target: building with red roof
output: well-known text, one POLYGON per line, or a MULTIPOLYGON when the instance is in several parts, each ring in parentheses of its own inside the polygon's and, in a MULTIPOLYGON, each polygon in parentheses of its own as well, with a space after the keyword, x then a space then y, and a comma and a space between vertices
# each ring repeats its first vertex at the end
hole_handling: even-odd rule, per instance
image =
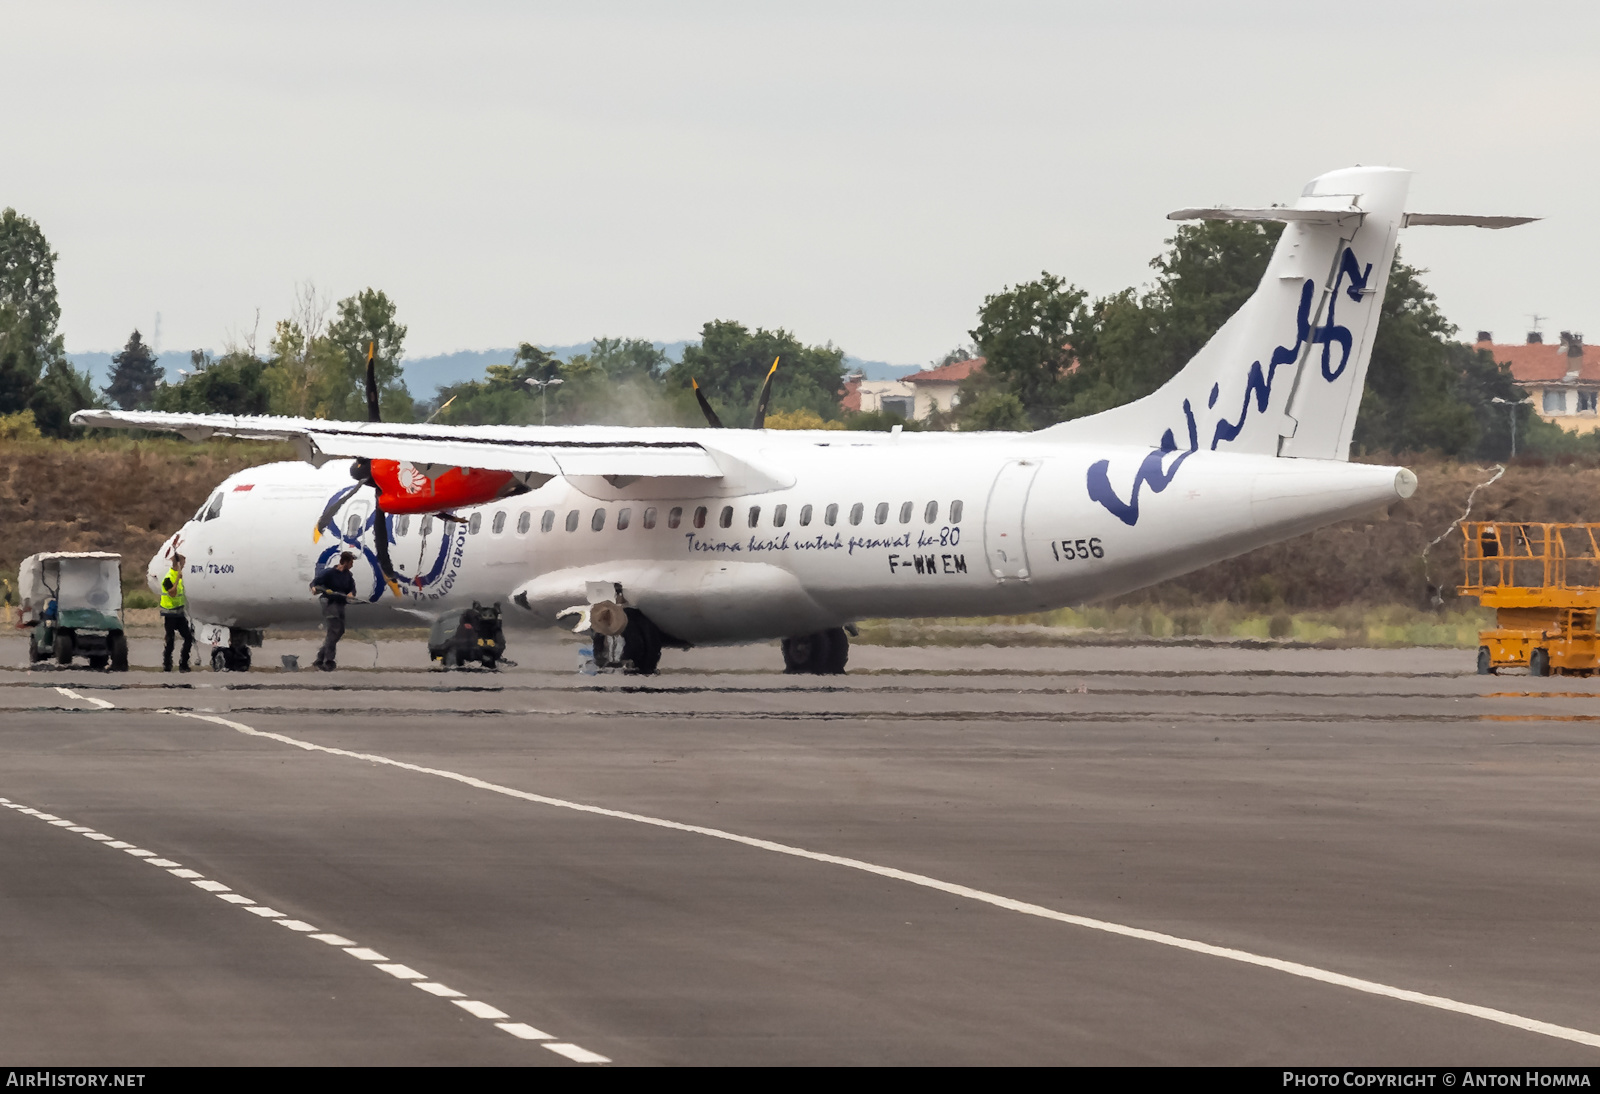
POLYGON ((973 373, 983 369, 986 359, 979 357, 955 362, 902 377, 901 382, 910 386, 914 393, 913 419, 921 421, 928 418, 935 409, 947 413, 954 407, 958 386, 973 373))
POLYGON ((1496 361, 1507 364, 1517 385, 1529 392, 1534 411, 1544 420, 1570 431, 1585 433, 1600 429, 1600 416, 1596 405, 1600 398, 1600 346, 1595 353, 1586 353, 1582 333, 1562 332, 1557 344, 1544 343, 1536 332, 1523 344, 1494 344, 1488 332, 1480 332, 1475 348, 1489 350, 1496 361))

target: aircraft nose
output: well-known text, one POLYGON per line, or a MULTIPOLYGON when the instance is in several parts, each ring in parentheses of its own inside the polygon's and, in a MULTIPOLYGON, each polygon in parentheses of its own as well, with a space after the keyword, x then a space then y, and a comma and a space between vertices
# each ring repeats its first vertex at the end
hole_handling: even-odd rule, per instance
POLYGON ((170 566, 170 561, 176 534, 167 540, 151 559, 147 567, 147 585, 153 594, 159 596, 161 589, 160 583, 170 566))

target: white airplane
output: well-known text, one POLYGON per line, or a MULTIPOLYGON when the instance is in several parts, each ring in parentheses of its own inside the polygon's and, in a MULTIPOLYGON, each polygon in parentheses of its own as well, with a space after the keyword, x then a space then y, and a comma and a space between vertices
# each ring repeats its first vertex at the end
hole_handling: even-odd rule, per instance
POLYGON ((370 422, 94 410, 74 415, 77 425, 293 441, 303 461, 262 465, 229 477, 149 564, 153 588, 179 543, 188 560, 187 593, 198 636, 226 667, 247 667, 249 648, 267 627, 316 625, 320 612, 307 584, 341 549, 355 552, 362 600, 349 609, 350 626, 401 626, 479 601, 508 603, 507 622, 551 626, 573 605, 622 604, 597 612, 638 671, 655 672, 662 647, 781 639, 788 672, 843 672, 851 622, 863 618, 990 615, 1039 611, 1127 592, 1412 495, 1417 480, 1409 469, 1346 462, 1398 232, 1410 223, 1505 227, 1532 219, 1404 213, 1408 171, 1358 167, 1318 176, 1287 206, 1179 210, 1169 218, 1280 221, 1286 226, 1258 289, 1179 374, 1153 394, 1121 407, 1032 433, 893 433, 594 427, 476 427, 379 423, 369 377, 370 422))

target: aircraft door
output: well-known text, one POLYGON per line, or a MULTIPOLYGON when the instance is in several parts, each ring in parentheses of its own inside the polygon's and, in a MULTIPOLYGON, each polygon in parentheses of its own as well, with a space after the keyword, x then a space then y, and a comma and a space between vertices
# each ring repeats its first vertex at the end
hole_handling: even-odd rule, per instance
POLYGON ((1030 577, 1024 542, 1024 516, 1029 492, 1040 465, 1040 460, 1009 460, 999 472, 990 493, 984 516, 984 543, 991 574, 999 581, 1026 580, 1030 577))

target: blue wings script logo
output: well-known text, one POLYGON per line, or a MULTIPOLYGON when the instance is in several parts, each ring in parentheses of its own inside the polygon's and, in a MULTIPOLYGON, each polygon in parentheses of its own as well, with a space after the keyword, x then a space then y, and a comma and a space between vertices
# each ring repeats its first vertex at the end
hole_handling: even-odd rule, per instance
MULTIPOLYGON (((1350 247, 1344 249, 1327 310, 1327 322, 1313 331, 1310 319, 1316 284, 1310 278, 1303 282, 1296 317, 1296 337, 1293 345, 1275 347, 1264 370, 1260 360, 1252 362, 1246 375, 1243 397, 1236 421, 1219 415, 1212 426, 1209 448, 1215 451, 1221 443, 1234 441, 1243 431, 1253 405, 1258 415, 1267 409, 1279 366, 1297 361, 1306 342, 1322 346, 1320 372, 1325 382, 1333 383, 1343 375, 1353 349, 1353 336, 1348 327, 1338 324, 1336 312, 1341 290, 1358 304, 1366 291, 1373 267, 1370 262, 1363 267, 1350 247), (1339 351, 1337 364, 1333 363, 1335 346, 1339 351)), ((1141 491, 1147 486, 1153 494, 1165 491, 1186 459, 1199 449, 1199 432, 1190 399, 1181 403, 1188 433, 1188 448, 1180 451, 1171 428, 1164 432, 1159 447, 1143 459, 1135 473, 1129 499, 1124 501, 1109 482, 1110 460, 1099 460, 1087 470, 1088 495, 1129 527, 1138 522, 1141 491)), ((1207 402, 1207 411, 1214 411, 1220 395, 1220 384, 1213 384, 1207 402)))
MULTIPOLYGON (((338 552, 349 550, 364 558, 373 577, 372 591, 363 598, 372 604, 378 602, 387 590, 375 551, 366 541, 374 540, 372 532, 376 519, 386 520, 390 545, 395 543, 394 517, 375 510, 353 536, 331 519, 323 525, 324 531, 332 533, 329 544, 319 554, 315 564, 316 573, 335 563, 338 552)), ((461 538, 454 523, 440 521, 439 541, 430 569, 414 577, 403 576, 402 587, 425 597, 441 579, 453 554, 453 547, 459 545, 461 538)))

